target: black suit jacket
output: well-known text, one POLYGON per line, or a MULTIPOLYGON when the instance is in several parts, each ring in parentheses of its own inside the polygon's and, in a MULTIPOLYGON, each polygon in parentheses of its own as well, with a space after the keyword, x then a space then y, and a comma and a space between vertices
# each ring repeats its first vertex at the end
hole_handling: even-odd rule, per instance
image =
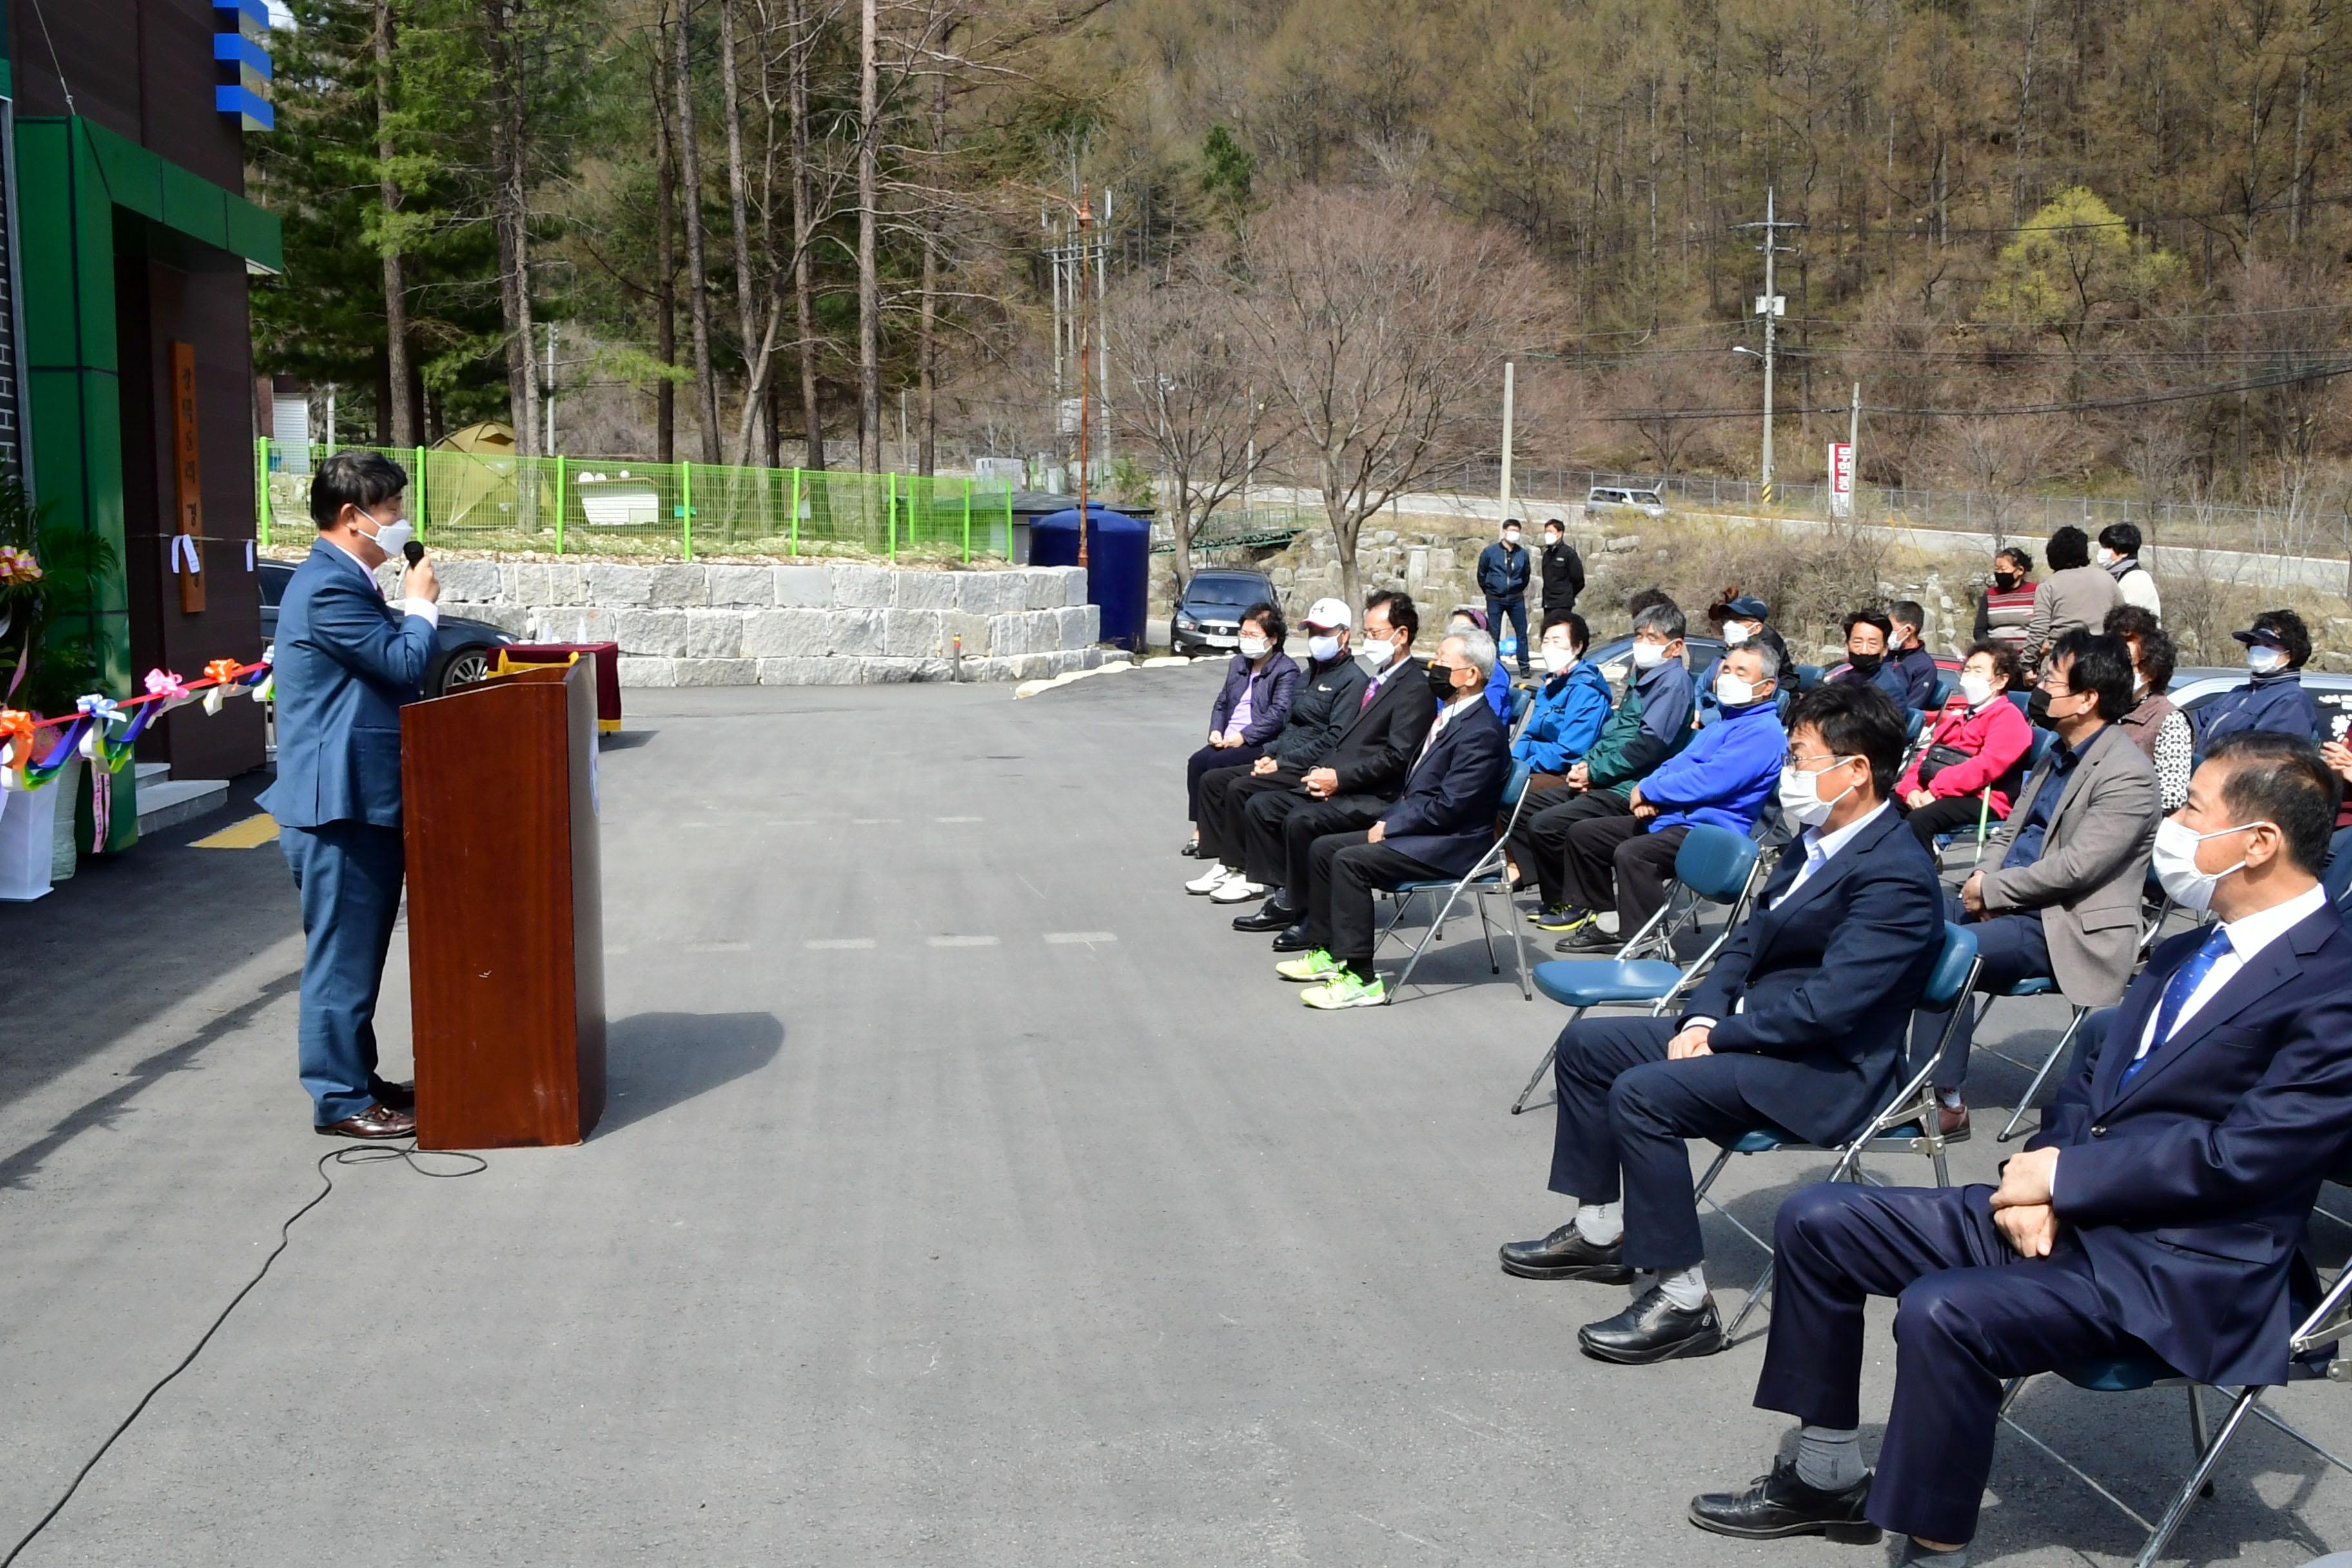
POLYGON ((1411 770, 1402 795, 1384 817, 1383 843, 1456 878, 1467 871, 1495 843, 1495 824, 1510 769, 1508 736, 1481 692, 1464 704, 1445 724, 1411 770))
POLYGON ((1364 795, 1392 800, 1400 792, 1433 721, 1437 706, 1421 660, 1409 658, 1381 685, 1370 702, 1342 729, 1333 744, 1312 766, 1331 767, 1339 776, 1335 795, 1364 795))
POLYGON ((2276 1384, 2285 1379, 2291 1269, 2322 1179, 2352 1152, 2352 937, 2336 910, 2324 906, 2266 946, 2151 1055, 2127 1085, 2121 1079, 2171 975, 2195 954, 2206 933, 2189 931, 2161 945, 2115 1012, 2103 1043, 2068 1079, 2031 1148, 2058 1147, 2053 1206, 2063 1228, 2053 1258, 2087 1268, 2121 1323, 2181 1373, 2206 1383, 2276 1384))
POLYGON ((1710 1050, 1743 1061, 1738 1083, 1748 1102, 1778 1126, 1823 1146, 1845 1142, 1893 1096, 1906 1052, 1910 1017, 1942 948, 1943 902, 1934 862, 1892 808, 1882 811, 1789 899, 1780 899, 1806 863, 1801 838, 1789 846, 1765 887, 1761 903, 1726 947, 1685 1008, 1684 1018, 1712 1017, 1710 1050))

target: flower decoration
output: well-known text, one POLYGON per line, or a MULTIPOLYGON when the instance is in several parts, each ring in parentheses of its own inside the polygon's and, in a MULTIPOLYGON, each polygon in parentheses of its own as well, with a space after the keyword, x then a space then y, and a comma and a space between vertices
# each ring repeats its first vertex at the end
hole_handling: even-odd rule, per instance
POLYGON ((28 549, 0 545, 0 585, 28 585, 40 580, 44 574, 33 552, 28 549))
POLYGON ((160 668, 149 670, 144 679, 144 689, 152 697, 169 701, 187 699, 191 694, 188 687, 176 673, 160 668))

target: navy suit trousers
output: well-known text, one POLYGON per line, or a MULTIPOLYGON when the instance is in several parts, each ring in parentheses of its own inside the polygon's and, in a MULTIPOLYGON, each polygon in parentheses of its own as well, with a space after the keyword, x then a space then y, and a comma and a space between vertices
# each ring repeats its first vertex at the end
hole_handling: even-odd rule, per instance
POLYGON ((1555 1051, 1557 1123, 1549 1189, 1590 1205, 1624 1200, 1624 1256, 1628 1265, 1650 1271, 1696 1267, 1705 1257, 1687 1138, 1730 1138, 1771 1123, 1748 1104, 1736 1081, 1740 1064, 1727 1055, 1667 1062, 1664 1048, 1678 1026, 1671 1018, 1580 1019, 1563 1031, 1555 1051))
POLYGON ((323 1126, 362 1112, 378 1100, 385 1082, 376 1075, 377 1047, 373 1024, 385 958, 399 904, 404 865, 403 830, 343 819, 310 827, 280 826, 280 844, 299 891, 306 948, 300 988, 299 1046, 299 1078, 315 1100, 315 1123, 323 1126))
POLYGON ((2051 1258, 2026 1261, 2011 1249, 1992 1223, 1988 1185, 1952 1189, 1885 1189, 1850 1184, 1822 1184, 1799 1191, 1780 1205, 1776 1225, 1776 1274, 1768 1347, 1754 1404, 1811 1425, 1857 1428, 1866 1297, 1895 1298, 1897 1378, 1869 1500, 1869 1519, 1882 1528, 1942 1542, 1971 1540, 1991 1462, 2000 1400, 2005 1380, 2094 1360, 2151 1352, 2109 1315, 2083 1252, 2063 1236, 2051 1258))

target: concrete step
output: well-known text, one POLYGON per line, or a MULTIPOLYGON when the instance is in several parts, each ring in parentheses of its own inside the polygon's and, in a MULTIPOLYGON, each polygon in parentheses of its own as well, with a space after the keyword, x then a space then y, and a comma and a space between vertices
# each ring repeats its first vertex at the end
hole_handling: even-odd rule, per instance
POLYGON ((179 780, 161 779, 150 782, 142 778, 138 788, 139 826, 142 835, 157 832, 219 809, 226 804, 229 791, 227 780, 179 780))
POLYGON ((168 776, 170 764, 161 762, 134 762, 133 767, 137 784, 142 790, 152 783, 168 776))

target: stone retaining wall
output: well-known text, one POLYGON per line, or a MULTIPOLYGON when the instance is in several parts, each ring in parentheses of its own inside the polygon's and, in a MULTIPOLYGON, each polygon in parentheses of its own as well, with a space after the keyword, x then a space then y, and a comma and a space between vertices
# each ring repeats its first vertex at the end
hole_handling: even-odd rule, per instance
POLYGON ((854 684, 919 680, 1013 680, 1047 678, 1100 664, 1099 609, 1087 603, 1086 573, 1076 568, 1015 568, 966 571, 899 569, 875 565, 634 564, 477 560, 435 558, 447 612, 488 622, 529 641, 620 643, 620 681, 629 687, 854 684))

